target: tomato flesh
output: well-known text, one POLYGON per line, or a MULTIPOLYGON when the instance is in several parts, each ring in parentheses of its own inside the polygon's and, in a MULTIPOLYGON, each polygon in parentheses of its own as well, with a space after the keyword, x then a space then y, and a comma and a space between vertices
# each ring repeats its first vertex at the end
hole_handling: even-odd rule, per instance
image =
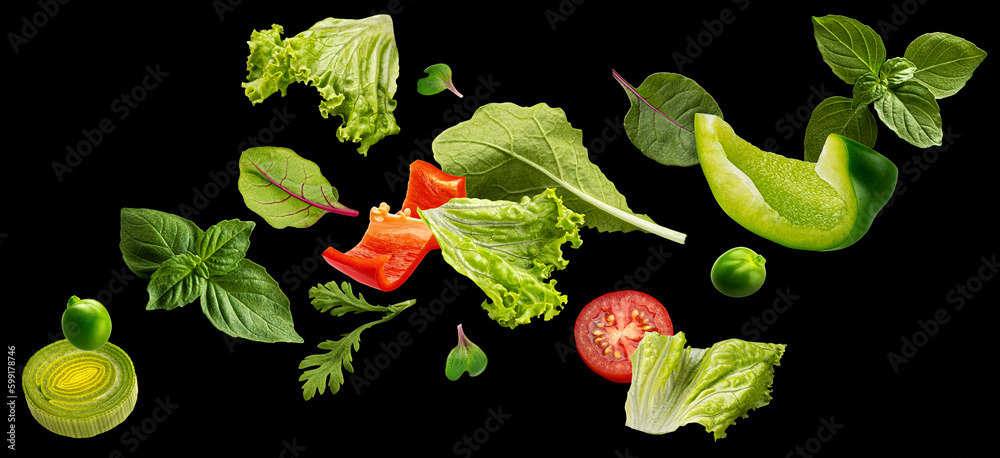
POLYGON ((653 297, 637 291, 616 291, 598 297, 583 308, 575 323, 574 332, 577 349, 584 362, 592 371, 613 382, 626 383, 631 381, 632 370, 630 357, 646 332, 655 331, 663 335, 673 335, 673 326, 665 307, 653 297))

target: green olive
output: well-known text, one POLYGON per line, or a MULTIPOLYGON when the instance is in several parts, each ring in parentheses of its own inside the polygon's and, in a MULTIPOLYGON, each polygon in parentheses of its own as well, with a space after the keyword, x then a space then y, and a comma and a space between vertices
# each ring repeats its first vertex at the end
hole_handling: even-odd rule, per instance
POLYGON ((106 308, 98 301, 91 299, 83 299, 73 296, 68 300, 67 307, 62 316, 62 329, 66 338, 72 345, 81 350, 90 351, 99 349, 108 341, 112 327, 110 316, 106 308))
POLYGON ((715 262, 711 271, 711 280, 716 289, 726 296, 735 297, 745 297, 759 290, 764 283, 766 275, 765 258, 747 247, 737 247, 724 252, 715 262))

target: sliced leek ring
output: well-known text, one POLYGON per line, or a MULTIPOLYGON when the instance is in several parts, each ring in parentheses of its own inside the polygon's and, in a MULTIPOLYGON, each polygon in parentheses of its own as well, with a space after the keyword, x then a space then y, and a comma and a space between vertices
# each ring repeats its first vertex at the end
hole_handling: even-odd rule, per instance
POLYGON ((93 351, 80 350, 64 339, 48 345, 30 357, 23 371, 22 385, 29 410, 38 423, 56 434, 76 438, 90 437, 106 432, 124 421, 132 411, 136 403, 138 390, 137 380, 132 361, 124 351, 110 342, 93 351))

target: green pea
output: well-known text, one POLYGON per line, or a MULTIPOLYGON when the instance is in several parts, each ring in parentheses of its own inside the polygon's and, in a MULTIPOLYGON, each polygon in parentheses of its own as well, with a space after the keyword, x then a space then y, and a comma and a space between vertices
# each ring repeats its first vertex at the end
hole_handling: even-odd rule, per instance
POLYGON ((106 308, 98 301, 91 299, 81 299, 76 296, 72 296, 67 303, 67 307, 62 316, 62 330, 67 340, 74 346, 81 350, 90 351, 99 349, 108 341, 112 327, 110 316, 106 308))
POLYGON ((747 247, 737 247, 724 252, 715 262, 711 271, 711 280, 716 289, 726 296, 735 297, 745 297, 759 290, 764 283, 766 275, 765 258, 747 247))

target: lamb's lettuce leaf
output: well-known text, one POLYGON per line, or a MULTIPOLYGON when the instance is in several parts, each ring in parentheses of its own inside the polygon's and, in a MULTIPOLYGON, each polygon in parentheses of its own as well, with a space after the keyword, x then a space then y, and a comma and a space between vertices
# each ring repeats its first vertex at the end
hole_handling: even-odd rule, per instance
POLYGON ((566 208, 552 188, 532 197, 525 196, 518 202, 488 200, 468 198, 455 198, 443 205, 433 209, 419 210, 421 219, 432 231, 441 248, 443 257, 458 272, 472 279, 489 297, 482 305, 492 319, 504 326, 512 328, 529 322, 531 318, 538 317, 549 320, 560 312, 568 298, 555 289, 556 280, 548 280, 554 270, 565 268, 568 262, 562 256, 561 246, 568 241, 574 249, 581 245, 578 226, 583 223, 583 216, 566 208))
POLYGON ((276 92, 286 95, 288 84, 302 82, 315 87, 323 98, 319 107, 323 118, 333 115, 341 116, 343 121, 337 131, 339 140, 360 143, 357 151, 365 156, 370 146, 386 136, 400 132, 393 113, 397 103, 393 98, 397 88, 396 81, 399 74, 398 56, 391 17, 385 15, 377 15, 358 20, 327 18, 291 38, 282 39, 283 28, 275 23, 271 30, 253 31, 249 42, 250 54, 247 63, 248 81, 244 83, 245 93, 252 104, 259 103, 276 92))
POLYGON ((547 188, 554 188, 569 209, 587 216, 586 225, 604 232, 642 230, 682 244, 687 235, 658 225, 648 215, 632 213, 625 197, 588 157, 588 152, 582 141, 583 133, 569 123, 563 110, 541 103, 528 108, 509 103, 492 103, 481 106, 471 118, 448 129, 437 136, 432 145, 434 157, 446 173, 465 177, 468 196, 483 199, 516 201, 525 196, 531 196, 547 188))
POLYGON ((651 434, 665 434, 687 423, 700 423, 718 439, 726 437, 725 429, 739 418, 746 418, 749 410, 765 406, 770 402, 773 377, 773 366, 778 366, 786 345, 750 342, 737 339, 731 339, 716 343, 707 349, 685 347, 686 339, 682 331, 671 337, 648 331, 631 357, 633 377, 625 405, 627 427, 651 434))

